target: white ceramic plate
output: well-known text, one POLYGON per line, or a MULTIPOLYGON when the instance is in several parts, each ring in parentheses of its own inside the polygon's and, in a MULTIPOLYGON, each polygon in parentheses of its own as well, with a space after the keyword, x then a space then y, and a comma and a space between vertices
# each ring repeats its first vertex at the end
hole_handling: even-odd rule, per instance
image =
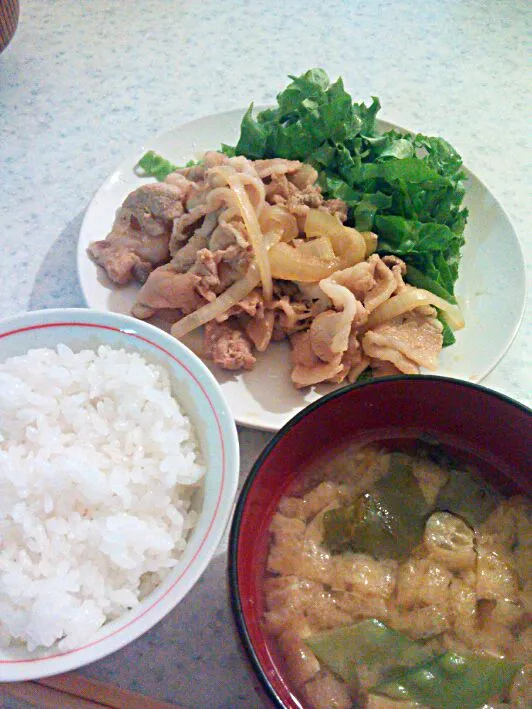
MULTIPOLYGON (((457 342, 442 352, 438 374, 479 382, 499 361, 510 345, 518 329, 523 313, 525 297, 525 269, 518 238, 503 208, 478 178, 468 172, 470 178, 467 193, 466 203, 470 210, 457 290, 457 297, 465 317, 466 327, 457 334, 457 342)), ((238 138, 242 109, 201 118, 154 138, 118 166, 95 195, 87 211, 81 228, 78 249, 78 272, 83 293, 88 305, 96 309, 128 314, 139 286, 116 287, 112 285, 101 269, 88 258, 86 250, 90 242, 104 238, 111 228, 116 211, 128 193, 146 181, 136 176, 133 169, 139 158, 150 148, 177 164, 184 164, 208 149, 215 149, 223 142, 235 145, 238 138)), ((234 374, 211 366, 237 422, 250 427, 276 431, 305 406, 336 387, 329 385, 322 385, 312 390, 296 391, 290 383, 290 353, 288 343, 274 343, 264 354, 259 356, 254 371, 234 374)), ((381 129, 389 129, 393 124, 378 122, 381 129)))

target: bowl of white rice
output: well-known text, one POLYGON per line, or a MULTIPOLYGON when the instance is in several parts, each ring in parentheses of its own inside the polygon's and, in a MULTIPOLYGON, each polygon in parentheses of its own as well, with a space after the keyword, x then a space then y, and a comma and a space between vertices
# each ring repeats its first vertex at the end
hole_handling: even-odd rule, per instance
POLYGON ((56 309, 22 314, 0 321, 0 681, 28 680, 72 670, 115 651, 148 630, 174 608, 195 584, 217 549, 229 519, 236 494, 239 469, 238 440, 234 421, 215 379, 197 356, 162 330, 127 316, 81 309, 56 309))

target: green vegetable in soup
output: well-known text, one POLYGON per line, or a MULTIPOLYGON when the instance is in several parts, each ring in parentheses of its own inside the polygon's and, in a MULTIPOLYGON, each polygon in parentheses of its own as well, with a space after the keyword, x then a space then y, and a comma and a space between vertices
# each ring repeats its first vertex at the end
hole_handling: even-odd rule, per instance
POLYGON ((371 490, 363 494, 350 504, 326 512, 323 518, 325 546, 334 553, 341 553, 347 551, 367 553, 379 558, 405 559, 422 538, 425 519, 429 509, 406 456, 396 453, 389 455, 389 472, 379 480, 371 490))
POLYGON ((449 651, 442 655, 410 669, 393 669, 384 680, 371 690, 398 700, 411 700, 438 709, 475 709, 484 705, 490 698, 507 692, 517 671, 520 667, 519 663, 487 655, 478 655, 474 654, 460 655, 449 651))
POLYGON ((404 668, 411 667, 425 661, 433 654, 421 644, 388 627, 377 619, 368 619, 352 625, 340 627, 313 635, 305 639, 306 643, 320 661, 347 683, 355 691, 358 683, 357 666, 361 664, 380 671, 400 667, 404 668))
POLYGON ((478 476, 466 470, 456 470, 452 469, 446 484, 441 488, 436 501, 436 509, 450 512, 463 518, 470 526, 475 527, 484 522, 502 499, 500 493, 478 476))

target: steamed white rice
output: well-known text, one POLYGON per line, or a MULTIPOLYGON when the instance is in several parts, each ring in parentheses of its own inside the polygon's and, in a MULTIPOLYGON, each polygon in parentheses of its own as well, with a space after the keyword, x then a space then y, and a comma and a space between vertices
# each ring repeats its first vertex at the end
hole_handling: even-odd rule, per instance
POLYGON ((172 394, 166 369, 147 362, 140 354, 104 346, 75 353, 62 344, 55 349, 36 349, 0 364, 0 644, 25 643, 30 650, 40 646, 49 647, 57 642, 60 651, 76 647, 91 637, 101 625, 133 607, 161 580, 180 557, 197 516, 191 509, 191 498, 204 474, 192 425, 172 394))

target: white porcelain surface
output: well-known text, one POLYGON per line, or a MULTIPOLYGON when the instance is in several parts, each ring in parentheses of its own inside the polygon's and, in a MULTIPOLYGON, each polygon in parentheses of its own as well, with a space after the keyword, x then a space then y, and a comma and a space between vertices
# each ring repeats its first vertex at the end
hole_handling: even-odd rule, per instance
MULTIPOLYGON (((489 190, 473 175, 469 175, 466 205, 470 210, 457 289, 457 298, 466 321, 466 327, 456 335, 457 343, 441 352, 438 374, 479 382, 487 375, 504 354, 514 338, 522 317, 525 299, 525 267, 517 235, 506 214, 489 190)), ((136 174, 133 168, 147 149, 153 150, 180 166, 209 149, 218 148, 224 142, 232 145, 237 141, 243 109, 204 117, 147 140, 141 150, 123 161, 98 190, 87 210, 80 231, 77 259, 81 288, 89 307, 129 314, 139 288, 136 283, 123 288, 113 285, 102 270, 87 256, 87 248, 91 242, 105 237, 111 228, 118 208, 129 193, 147 181, 136 174)), ((272 343, 265 353, 257 355, 257 363, 252 371, 232 373, 206 362, 221 386, 238 424, 275 432, 305 406, 336 387, 326 385, 298 391, 290 384, 291 360, 289 343, 272 343)), ((388 123, 379 125, 381 130, 396 127, 388 123)))
POLYGON ((24 354, 30 349, 42 347, 54 348, 61 342, 75 351, 104 345, 138 352, 147 359, 164 367, 169 372, 174 395, 193 423, 206 472, 201 491, 195 498, 194 506, 199 516, 178 564, 171 569, 163 582, 135 608, 117 619, 106 624, 80 648, 62 653, 55 648, 30 652, 16 644, 0 650, 0 682, 33 679, 74 669, 99 659, 121 648, 148 630, 172 610, 187 594, 204 571, 217 548, 229 519, 237 489, 239 461, 237 433, 231 414, 216 382, 202 362, 186 348, 165 333, 152 326, 122 315, 95 312, 87 309, 50 309, 13 316, 0 321, 0 361, 13 356, 24 354))
MULTIPOLYGON (((271 103, 289 75, 322 65, 332 77, 343 76, 347 88, 358 101, 380 96, 383 116, 415 130, 446 137, 506 210, 521 242, 529 277, 532 260, 532 222, 530 208, 531 160, 529 50, 532 4, 527 0, 372 0, 271 0, 267 3, 238 0, 164 0, 56 2, 22 0, 19 28, 8 48, 0 56, 0 317, 29 309, 84 306, 75 264, 80 224, 93 195, 124 157, 143 146, 146 139, 194 119, 245 106, 253 99, 257 105, 271 103)), ((259 709, 264 704, 242 657, 230 615, 225 580, 225 542, 207 570, 179 607, 145 635, 121 650, 83 669, 83 673, 191 709, 259 709)), ((482 382, 530 406, 532 402, 532 325, 530 299, 522 325, 506 356, 482 382)), ((241 482, 271 434, 240 428, 241 482)), ((27 704, 0 696, 1 709, 27 709, 27 704)))

